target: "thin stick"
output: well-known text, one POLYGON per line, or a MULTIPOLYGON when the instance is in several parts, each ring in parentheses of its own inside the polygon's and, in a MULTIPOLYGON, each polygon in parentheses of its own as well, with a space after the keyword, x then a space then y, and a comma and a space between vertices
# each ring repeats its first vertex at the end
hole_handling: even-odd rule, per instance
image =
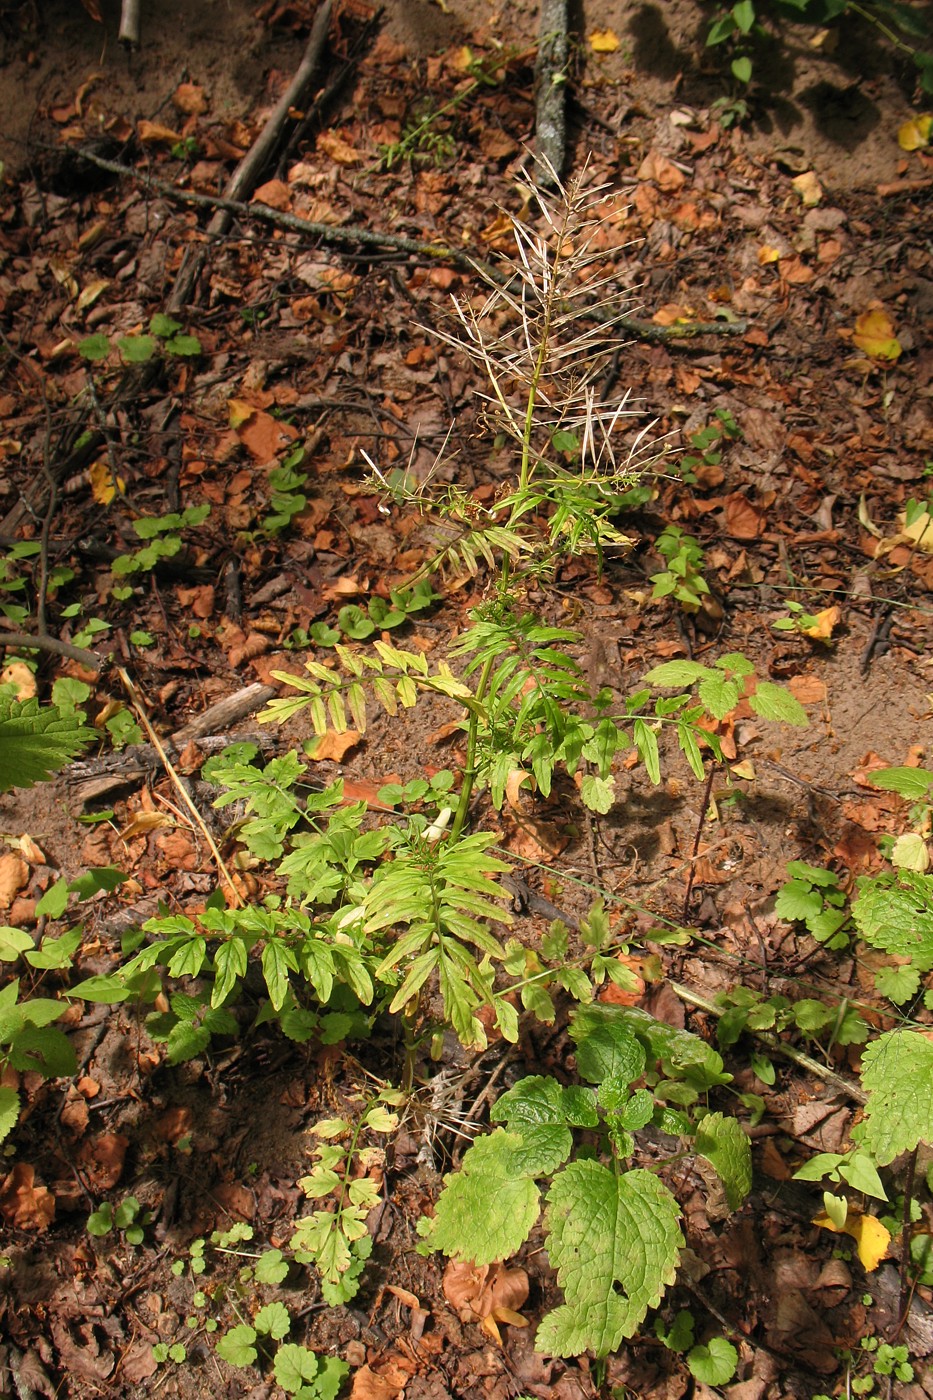
POLYGON ((117 666, 117 672, 126 689, 135 710, 148 734, 151 743, 180 796, 202 834, 232 897, 234 908, 242 907, 243 901, 217 846, 201 815, 176 771, 150 721, 140 696, 124 668, 117 666))
MULTIPOLYGON (((782 1042, 768 1032, 753 1029, 752 1034, 770 1049, 833 1086, 857 1103, 864 1104, 868 1102, 868 1094, 859 1086, 807 1054, 782 1042)), ((713 1002, 679 983, 671 981, 667 983, 673 992, 686 1004, 697 1008, 719 1019, 724 1015, 724 1010, 713 1002)))
POLYGON ((711 764, 703 792, 700 816, 697 826, 691 858, 684 901, 682 918, 685 925, 688 921, 690 904, 693 890, 695 874, 695 865, 698 854, 702 832, 709 803, 715 774, 718 768, 718 763, 714 761, 711 764))

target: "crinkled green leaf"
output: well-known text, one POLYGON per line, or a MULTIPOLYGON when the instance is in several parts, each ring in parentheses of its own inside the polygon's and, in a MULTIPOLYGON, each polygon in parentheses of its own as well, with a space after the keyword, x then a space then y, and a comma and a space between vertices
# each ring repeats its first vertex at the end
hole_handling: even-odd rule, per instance
POLYGON ((912 1151, 921 1142, 933 1145, 933 1043, 920 1033, 908 1030, 893 1030, 882 1035, 864 1050, 862 1057, 862 1086, 869 1096, 865 1109, 864 1144, 878 1166, 887 1165, 903 1152, 912 1151))
POLYGON ((729 1207, 734 1211, 740 1207, 750 1192, 752 1183, 752 1164, 749 1140, 738 1121, 733 1117, 714 1112, 707 1115, 701 1122, 695 1142, 695 1151, 713 1166, 721 1180, 729 1207))
POLYGON ((909 957, 915 968, 922 972, 933 969, 933 876, 902 870, 895 876, 862 880, 857 897, 852 906, 852 917, 863 938, 874 947, 891 954, 909 957))
POLYGON ((37 700, 18 701, 7 696, 0 696, 0 793, 15 787, 27 788, 38 782, 44 780, 81 752, 94 735, 78 721, 74 713, 63 713, 55 706, 40 706, 37 700))
POLYGON ((643 1073, 645 1065, 645 1052, 626 1020, 624 1009, 600 1003, 576 1008, 571 1017, 570 1033, 577 1045, 577 1066, 580 1077, 590 1082, 600 1084, 609 1077, 629 1085, 643 1073))
POLYGON ((540 1194, 531 1175, 515 1169, 527 1150, 522 1134, 498 1129, 476 1141, 465 1155, 459 1171, 445 1178, 445 1186, 437 1202, 432 1243, 448 1255, 482 1264, 495 1262, 513 1256, 524 1242, 538 1217, 540 1194))
POLYGON ((674 1281, 682 1237, 678 1224, 680 1212, 676 1200, 662 1182, 649 1171, 635 1170, 619 1176, 598 1161, 576 1161, 557 1176, 548 1194, 546 1218, 549 1256, 568 1301, 545 1317, 537 1332, 536 1350, 564 1357, 577 1356, 590 1349, 599 1357, 617 1350, 622 1340, 635 1332, 649 1308, 657 1306, 666 1287, 674 1281))
POLYGON ((623 1036, 626 1030, 634 1035, 647 1052, 649 1061, 660 1061, 665 1074, 671 1078, 683 1080, 694 1089, 700 1091, 731 1082, 732 1076, 725 1073, 721 1056, 701 1039, 689 1032, 675 1028, 657 1020, 639 1008, 610 1006, 599 1004, 577 1009, 572 1018, 571 1035, 577 1038, 576 1026, 609 1021, 614 1028, 613 1033, 623 1036))

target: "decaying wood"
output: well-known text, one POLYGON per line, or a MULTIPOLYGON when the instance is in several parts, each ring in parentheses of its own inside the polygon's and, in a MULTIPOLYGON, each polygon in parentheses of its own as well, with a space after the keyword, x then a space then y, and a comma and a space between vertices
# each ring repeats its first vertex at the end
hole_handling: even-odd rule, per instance
POLYGON ((120 42, 134 48, 139 46, 140 38, 140 16, 141 0, 122 0, 121 18, 118 38, 120 42))
POLYGON ((172 735, 172 742, 179 749, 188 742, 212 734, 225 733, 235 724, 256 710, 276 694, 274 687, 257 682, 247 686, 213 705, 172 735))
MULTIPOLYGON (((96 759, 74 761, 69 767, 66 777, 82 802, 98 799, 116 790, 149 778, 162 768, 162 759, 153 744, 140 744, 127 747, 123 752, 108 754, 96 759)), ((247 686, 213 705, 171 735, 170 739, 163 741, 163 747, 174 760, 188 742, 197 741, 204 752, 218 752, 230 744, 230 729, 275 695, 275 688, 258 682, 247 686)))
MULTIPOLYGON (((324 0, 316 15, 301 64, 252 146, 239 164, 224 189, 224 204, 219 204, 207 231, 209 239, 220 237, 228 231, 234 212, 225 201, 236 203, 249 198, 261 180, 272 159, 293 111, 300 107, 317 70, 326 44, 334 0, 324 0)), ((200 274, 206 253, 204 246, 192 245, 186 250, 167 305, 170 315, 179 312, 189 303, 200 274)))
POLYGON ((565 89, 568 60, 567 0, 541 0, 540 9, 538 52, 535 71, 536 83, 536 148, 537 178, 547 187, 561 178, 566 162, 566 116, 565 89))

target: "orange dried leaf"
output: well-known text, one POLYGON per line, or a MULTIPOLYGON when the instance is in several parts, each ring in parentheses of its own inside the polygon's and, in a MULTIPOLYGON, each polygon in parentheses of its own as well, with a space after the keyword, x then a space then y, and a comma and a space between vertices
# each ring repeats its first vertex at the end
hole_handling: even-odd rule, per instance
POLYGON ((166 126, 146 119, 141 119, 137 126, 137 136, 142 144, 155 144, 174 145, 183 139, 181 134, 166 126))
POLYGON ((327 761, 340 762, 350 750, 360 742, 361 734, 355 730, 348 730, 340 734, 330 731, 306 747, 305 751, 308 758, 312 761, 327 761))
POLYGON ((841 615, 841 610, 837 605, 833 605, 828 608, 822 610, 815 615, 815 624, 803 629, 804 635, 816 640, 824 641, 829 640, 835 627, 839 622, 841 615))
POLYGON ((316 140, 316 149, 324 154, 337 164, 349 166, 359 163, 362 159, 360 152, 353 147, 342 132, 326 131, 320 133, 316 140))

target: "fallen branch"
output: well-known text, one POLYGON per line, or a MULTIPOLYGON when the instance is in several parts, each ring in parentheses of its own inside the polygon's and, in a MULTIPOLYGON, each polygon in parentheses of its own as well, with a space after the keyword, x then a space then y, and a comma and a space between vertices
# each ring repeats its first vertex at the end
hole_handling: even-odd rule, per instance
MULTIPOLYGON (((476 257, 439 243, 428 243, 386 232, 375 232, 358 225, 332 225, 317 222, 255 202, 249 203, 183 190, 155 176, 141 174, 131 166, 107 160, 80 147, 76 153, 83 159, 116 175, 131 179, 160 194, 192 207, 228 211, 242 219, 253 219, 326 243, 392 249, 435 262, 447 261, 465 271, 480 274, 498 283, 504 280, 500 270, 476 257)), ((637 317, 621 315, 611 317, 613 326, 641 340, 663 342, 697 338, 704 335, 735 336, 745 334, 748 322, 743 319, 730 322, 692 322, 663 326, 637 317)))
POLYGON ((95 670, 99 670, 103 663, 103 659, 94 652, 44 633, 34 635, 26 633, 0 631, 0 647, 7 649, 23 649, 38 650, 74 660, 95 670))
POLYGON ((536 97, 535 153, 539 180, 546 185, 551 185, 562 176, 566 160, 566 130, 565 89, 568 60, 567 0, 541 0, 540 8, 538 53, 535 67, 536 97))
MULTIPOLYGON (((318 68, 327 38, 334 0, 324 0, 315 17, 301 64, 250 149, 241 161, 225 186, 223 203, 218 201, 217 210, 207 230, 209 236, 220 237, 227 232, 232 221, 232 211, 225 201, 236 203, 250 196, 259 183, 281 139, 284 128, 295 110, 301 106, 306 92, 318 68)), ((204 248, 193 245, 185 251, 167 307, 170 314, 179 312, 188 302, 202 270, 205 253, 204 248)))

